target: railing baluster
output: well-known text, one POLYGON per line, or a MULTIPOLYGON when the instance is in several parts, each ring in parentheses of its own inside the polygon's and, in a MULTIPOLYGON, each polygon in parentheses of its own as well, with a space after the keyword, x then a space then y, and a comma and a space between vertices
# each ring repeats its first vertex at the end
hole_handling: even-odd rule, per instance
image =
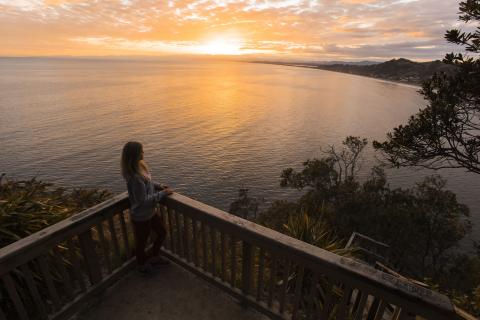
POLYGON ((189 263, 191 260, 190 255, 189 244, 190 246, 190 241, 189 237, 190 233, 190 229, 187 215, 183 214, 183 220, 184 228, 183 227, 184 234, 184 251, 186 259, 189 263))
POLYGON ((275 255, 271 253, 270 258, 271 258, 269 286, 268 305, 269 309, 270 307, 271 309, 274 296, 275 287, 276 283, 277 261, 277 259, 275 255))
POLYGON ((264 276, 265 252, 263 248, 260 248, 259 257, 258 277, 257 282, 257 292, 256 299, 257 301, 261 301, 263 292, 264 278, 264 276))
POLYGON ((174 211, 175 220, 176 228, 177 239, 178 247, 178 252, 177 252, 180 257, 184 257, 184 251, 182 238, 181 229, 181 225, 180 221, 179 214, 175 209, 174 211))
POLYGON ((381 300, 376 313, 374 320, 382 320, 383 318, 384 313, 386 306, 385 302, 382 300, 381 300))
POLYGON ((294 320, 298 319, 299 306, 302 292, 303 281, 304 275, 304 266, 299 264, 298 269, 297 277, 295 285, 295 293, 293 307, 292 316, 292 320, 294 320))
POLYGON ((227 269, 226 262, 226 239, 225 234, 226 233, 222 232, 220 234, 220 239, 221 245, 220 243, 221 251, 221 279, 222 281, 226 281, 226 273, 227 269))
POLYGON ((199 266, 198 246, 198 237, 197 220, 193 219, 192 220, 193 244, 194 262, 195 266, 199 266))
POLYGON ((323 300, 323 308, 321 311, 321 319, 328 319, 330 315, 330 313, 334 311, 335 295, 333 288, 333 283, 331 288, 327 288, 327 290, 324 295, 323 300))
POLYGON ((205 272, 208 272, 208 259, 207 240, 207 232, 206 228, 207 228, 205 221, 202 221, 201 224, 202 241, 203 253, 203 268, 205 272))
POLYGON ((250 243, 243 241, 242 246, 243 250, 242 255, 242 289, 243 295, 247 296, 251 294, 252 276, 252 271, 254 248, 250 243))
POLYGON ((45 319, 47 316, 47 310, 45 305, 41 297, 36 285, 31 271, 27 264, 23 264, 20 268, 25 278, 27 285, 27 286, 35 304, 36 308, 36 310, 39 314, 41 319, 45 319))
POLYGON ((351 295, 353 291, 353 289, 347 284, 346 283, 343 287, 343 294, 340 302, 338 306, 338 310, 336 319, 341 320, 342 320, 346 319, 349 315, 350 303, 351 295))
POLYGON ((98 232, 101 245, 103 250, 103 254, 105 258, 106 263, 108 272, 110 274, 113 270, 111 261, 110 256, 110 252, 108 244, 105 238, 103 227, 103 223, 101 222, 96 225, 96 228, 98 232))
MULTIPOLYGON (((311 278, 310 288, 307 300, 307 319, 314 319, 315 311, 314 313, 316 290, 316 288, 319 276, 317 272, 313 272, 312 279, 311 278)), ((329 319, 324 317, 323 317, 322 319, 329 319)))
POLYGON ((168 222, 169 228, 170 234, 169 232, 170 238, 170 248, 173 254, 177 252, 177 243, 175 243, 174 238, 173 224, 172 211, 170 208, 167 208, 168 222))
POLYGON ((2 275, 2 279, 4 283, 6 289, 13 303, 19 317, 19 319, 24 320, 28 320, 29 318, 27 312, 19 295, 16 289, 15 283, 10 274, 9 273, 2 275))
POLYGON ((214 277, 215 277, 217 272, 216 271, 216 231, 214 228, 210 228, 211 244, 212 265, 211 269, 212 275, 214 277))
POLYGON ((121 263, 121 257, 119 245, 118 241, 114 224, 113 216, 110 216, 108 219, 108 223, 111 241, 113 242, 114 249, 116 258, 117 258, 119 263, 121 263))
POLYGON ((71 301, 73 298, 73 289, 70 278, 63 262, 63 257, 60 252, 58 248, 59 247, 54 247, 53 250, 54 257, 57 268, 59 269, 62 282, 68 297, 71 301))
POLYGON ((75 276, 79 284, 81 292, 86 292, 86 288, 83 275, 81 271, 81 268, 80 263, 77 257, 76 250, 72 239, 68 239, 67 244, 69 253, 69 257, 71 262, 72 263, 75 276))
POLYGON ((125 211, 121 211, 119 214, 119 219, 120 217, 122 236, 124 244, 125 254, 127 261, 129 257, 130 259, 131 254, 129 242, 127 229, 125 219, 124 217, 125 211))
POLYGON ((288 281, 290 270, 290 264, 291 264, 289 260, 286 260, 285 263, 283 273, 282 285, 280 299, 280 306, 279 310, 280 314, 283 314, 285 310, 286 300, 287 291, 288 287, 288 281))
POLYGON ((367 301, 368 295, 366 292, 360 292, 360 291, 357 293, 361 295, 356 311, 356 313, 355 320, 361 320, 363 319, 364 309, 367 301))
POLYGON ((100 264, 97 255, 95 251, 95 244, 92 238, 92 234, 91 230, 88 230, 80 235, 79 236, 80 244, 84 259, 86 263, 89 277, 91 284, 94 285, 98 283, 102 280, 102 276, 100 264))
POLYGON ((60 308, 60 298, 58 294, 57 290, 54 284, 53 279, 50 273, 49 267, 45 256, 41 255, 38 259, 38 261, 43 278, 47 286, 48 291, 53 303, 55 308, 58 309, 60 308))
POLYGON ((236 284, 236 271, 237 267, 236 254, 236 240, 232 235, 230 239, 231 253, 231 274, 230 283, 232 288, 235 288, 236 284))

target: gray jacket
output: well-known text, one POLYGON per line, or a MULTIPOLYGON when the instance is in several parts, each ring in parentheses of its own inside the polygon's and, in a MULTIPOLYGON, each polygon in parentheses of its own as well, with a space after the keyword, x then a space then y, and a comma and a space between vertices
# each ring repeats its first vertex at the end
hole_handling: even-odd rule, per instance
POLYGON ((136 175, 127 180, 127 187, 131 206, 130 211, 130 216, 133 221, 148 221, 154 214, 154 209, 156 205, 166 194, 164 191, 155 191, 155 187, 159 187, 160 185, 150 180, 144 179, 141 175, 136 175))

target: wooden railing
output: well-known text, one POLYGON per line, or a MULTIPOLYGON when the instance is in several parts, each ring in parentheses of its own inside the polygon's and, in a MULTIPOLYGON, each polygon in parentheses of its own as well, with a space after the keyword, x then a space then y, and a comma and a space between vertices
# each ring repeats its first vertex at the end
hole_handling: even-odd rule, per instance
MULTIPOLYGON (((339 256, 178 194, 173 194, 158 209, 167 227, 168 234, 163 252, 173 261, 236 297, 242 302, 275 319, 366 319, 370 320, 425 319, 444 320, 456 319, 454 307, 447 297, 375 269, 354 260, 339 256)), ((76 312, 86 299, 118 279, 134 265, 131 250, 133 242, 132 230, 125 214, 128 209, 128 197, 124 194, 83 212, 0 250, 0 273, 3 285, 0 319, 7 319, 7 315, 15 315, 16 319, 45 318, 64 319, 76 312)))

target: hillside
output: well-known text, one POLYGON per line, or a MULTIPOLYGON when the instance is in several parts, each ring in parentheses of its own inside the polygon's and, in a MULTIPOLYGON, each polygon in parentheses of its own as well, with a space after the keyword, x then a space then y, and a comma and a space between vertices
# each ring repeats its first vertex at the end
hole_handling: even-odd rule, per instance
POLYGON ((435 72, 446 72, 448 73, 453 71, 453 67, 438 60, 429 62, 416 62, 402 58, 399 59, 393 59, 382 63, 370 65, 335 64, 329 65, 322 65, 318 64, 314 66, 317 68, 327 70, 354 74, 393 81, 396 81, 419 85, 425 80, 432 76, 435 72))

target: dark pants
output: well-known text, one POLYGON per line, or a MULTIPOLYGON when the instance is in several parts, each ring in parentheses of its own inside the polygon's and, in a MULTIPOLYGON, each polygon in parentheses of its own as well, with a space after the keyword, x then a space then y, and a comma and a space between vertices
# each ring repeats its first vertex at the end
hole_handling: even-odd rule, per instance
POLYGON ((160 248, 164 241, 166 236, 166 230, 163 221, 159 215, 155 214, 150 220, 144 221, 132 221, 134 227, 136 242, 136 247, 135 252, 138 264, 140 265, 144 265, 148 258, 145 252, 146 247, 151 230, 155 232, 157 236, 153 244, 151 255, 154 257, 159 256, 160 248))

